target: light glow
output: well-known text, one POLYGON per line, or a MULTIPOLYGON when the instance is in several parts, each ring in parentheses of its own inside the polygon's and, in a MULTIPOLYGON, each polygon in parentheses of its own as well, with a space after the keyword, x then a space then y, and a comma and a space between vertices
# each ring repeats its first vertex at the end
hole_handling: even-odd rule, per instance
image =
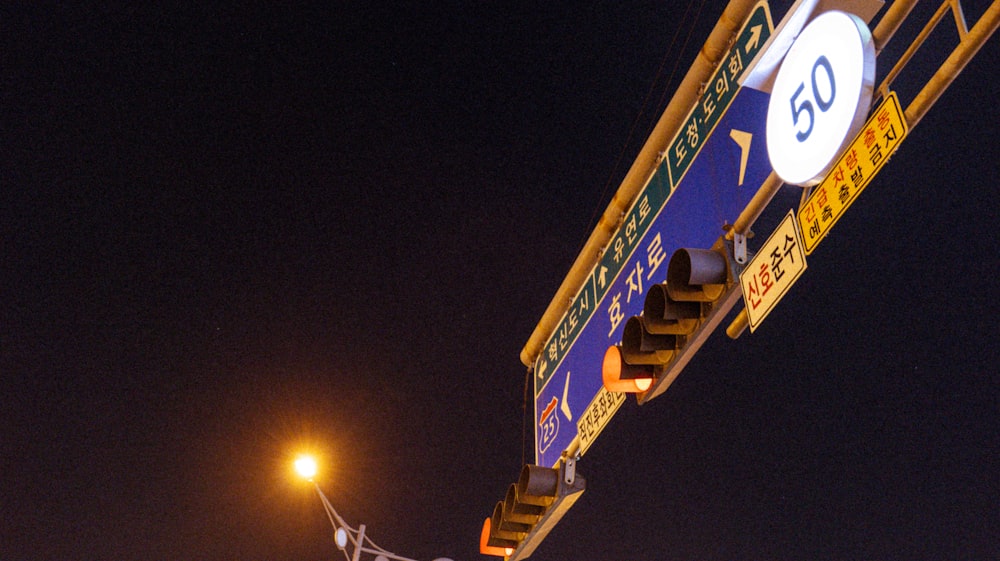
POLYGON ((480 553, 484 555, 503 557, 508 557, 514 552, 513 548, 505 547, 507 548, 488 545, 491 531, 491 520, 488 516, 484 522, 481 533, 480 540, 480 553))
POLYGON ((312 480, 317 473, 318 469, 317 463, 313 457, 304 455, 297 458, 294 462, 294 466, 297 473, 305 479, 312 480))
POLYGON ((602 381, 605 388, 608 392, 631 393, 640 393, 646 391, 652 386, 653 380, 652 376, 644 376, 632 378, 622 378, 623 371, 627 368, 634 368, 625 364, 619 346, 613 345, 608 348, 605 354, 602 365, 602 381))

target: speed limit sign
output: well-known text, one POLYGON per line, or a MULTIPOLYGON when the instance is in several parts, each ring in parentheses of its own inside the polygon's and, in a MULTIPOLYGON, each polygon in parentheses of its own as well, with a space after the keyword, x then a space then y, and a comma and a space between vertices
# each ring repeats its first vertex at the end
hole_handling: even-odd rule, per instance
POLYGON ((829 11, 813 19, 795 40, 785 57, 777 74, 769 103, 766 125, 766 139, 769 157, 774 170, 785 183, 806 186, 820 182, 844 147, 863 126, 872 99, 876 56, 871 34, 865 22, 857 16, 839 11, 829 11))

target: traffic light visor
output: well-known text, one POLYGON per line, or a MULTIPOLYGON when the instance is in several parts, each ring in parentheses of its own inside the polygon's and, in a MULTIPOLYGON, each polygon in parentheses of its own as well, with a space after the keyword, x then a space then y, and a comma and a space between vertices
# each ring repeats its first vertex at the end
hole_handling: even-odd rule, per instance
POLYGON ((667 272, 667 287, 670 298, 679 302, 711 302, 716 300, 725 292, 728 275, 728 266, 727 259, 723 253, 706 249, 695 249, 681 248, 674 252, 669 262, 667 272))
POLYGON ((646 319, 634 316, 627 321, 623 331, 621 346, 621 355, 625 363, 632 366, 647 365, 653 366, 666 364, 673 359, 677 345, 677 336, 670 334, 653 334, 645 328, 646 319))
POLYGON ((644 302, 643 313, 643 325, 650 334, 662 334, 685 335, 692 333, 697 328, 701 313, 701 303, 688 301, 683 302, 675 301, 669 297, 667 284, 655 284, 649 288, 644 302))
POLYGON ((529 504, 546 507, 553 503, 558 492, 558 483, 559 475, 557 469, 528 464, 522 468, 517 484, 517 500, 529 504))
POLYGON ((504 520, 519 524, 526 524, 530 527, 536 523, 541 515, 544 511, 544 506, 533 504, 525 501, 523 496, 519 493, 517 484, 511 484, 509 487, 503 503, 504 504, 503 515, 504 520))

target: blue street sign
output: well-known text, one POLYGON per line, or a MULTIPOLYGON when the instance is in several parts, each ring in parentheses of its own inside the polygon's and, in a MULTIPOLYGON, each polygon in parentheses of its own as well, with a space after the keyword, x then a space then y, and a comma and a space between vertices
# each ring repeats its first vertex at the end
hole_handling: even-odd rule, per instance
POLYGON ((736 81, 757 50, 741 53, 740 47, 747 44, 758 50, 771 32, 770 14, 764 13, 763 29, 753 26, 756 10, 727 58, 719 68, 685 126, 668 148, 665 158, 628 213, 606 251, 544 347, 535 364, 536 464, 552 467, 577 438, 581 455, 624 401, 624 394, 609 393, 602 387, 601 368, 603 356, 608 346, 618 343, 627 317, 640 314, 647 287, 665 281, 667 261, 674 250, 683 247, 709 247, 724 233, 723 226, 734 222, 771 171, 765 143, 768 94, 749 88, 739 88, 736 81), (733 52, 746 57, 733 62, 733 52))

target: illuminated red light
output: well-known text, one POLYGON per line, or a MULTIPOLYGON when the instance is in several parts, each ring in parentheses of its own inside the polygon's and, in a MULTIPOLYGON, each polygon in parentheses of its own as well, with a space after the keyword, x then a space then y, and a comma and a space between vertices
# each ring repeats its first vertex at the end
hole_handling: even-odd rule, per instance
POLYGON ((653 367, 630 365, 624 362, 619 345, 613 345, 608 348, 604 356, 602 367, 602 376, 604 387, 610 392, 635 393, 640 393, 648 390, 653 384, 653 367))
POLYGON ((488 516, 484 522, 480 540, 480 553, 484 555, 503 557, 507 557, 513 553, 513 548, 507 547, 498 547, 488 545, 491 529, 491 520, 488 516))

